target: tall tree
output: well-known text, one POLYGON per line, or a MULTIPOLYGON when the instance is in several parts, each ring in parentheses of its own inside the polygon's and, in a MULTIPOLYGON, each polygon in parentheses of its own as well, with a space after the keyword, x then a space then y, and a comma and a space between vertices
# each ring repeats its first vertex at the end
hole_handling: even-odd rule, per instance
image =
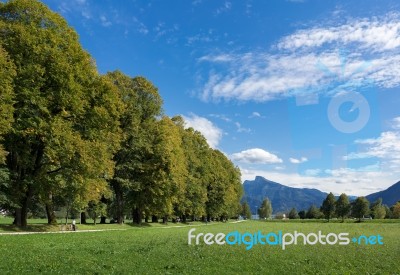
POLYGON ((262 203, 258 211, 259 216, 263 219, 268 218, 270 218, 272 214, 273 210, 271 202, 268 198, 265 198, 262 203))
POLYGON ((400 218, 400 201, 399 201, 394 205, 393 205, 391 210, 392 212, 392 218, 396 219, 400 218))
POLYGON ((358 197, 354 202, 352 206, 352 210, 351 211, 353 216, 359 219, 360 222, 362 218, 369 213, 369 201, 364 197, 358 197))
POLYGON ((307 219, 317 219, 321 218, 321 215, 323 215, 318 208, 314 205, 311 205, 306 214, 307 219))
POLYGON ((335 208, 336 200, 333 194, 334 193, 329 193, 326 198, 323 202, 322 207, 321 205, 321 210, 325 217, 328 221, 331 219, 335 212, 335 208))
POLYGON ((182 146, 185 153, 185 159, 187 166, 187 170, 188 174, 186 178, 186 187, 184 196, 177 214, 182 214, 183 221, 186 221, 186 216, 191 216, 192 220, 206 215, 207 189, 208 180, 211 169, 208 164, 210 163, 210 149, 205 138, 201 134, 200 132, 196 131, 192 128, 184 129, 184 120, 180 117, 175 117, 171 120, 181 129, 182 141, 182 146))
POLYGON ((108 83, 99 77, 91 57, 81 48, 77 34, 60 15, 52 12, 40 2, 28 0, 13 0, 0 5, 0 44, 8 53, 15 66, 16 75, 13 80, 14 90, 14 120, 11 131, 5 135, 5 148, 9 153, 6 161, 10 174, 10 184, 8 188, 8 195, 11 207, 15 214, 15 224, 26 227, 28 210, 33 196, 38 196, 46 206, 49 223, 55 222, 52 207, 54 196, 65 196, 64 190, 79 193, 74 197, 81 201, 87 201, 84 196, 98 196, 107 189, 106 178, 113 175, 113 165, 112 156, 119 143, 119 132, 118 128, 119 112, 122 108, 119 97, 108 83))
POLYGON ((292 208, 289 213, 288 216, 289 219, 299 219, 299 215, 296 209, 297 208, 292 208))
POLYGON ((248 203, 247 202, 243 202, 245 203, 242 203, 242 213, 241 211, 242 216, 246 219, 251 219, 252 215, 250 207, 248 203))
POLYGON ((374 219, 381 219, 385 218, 386 214, 386 210, 384 206, 383 204, 382 206, 382 198, 378 198, 372 205, 371 203, 371 209, 370 207, 371 214, 374 219))
POLYGON ((336 203, 336 212, 337 216, 342 218, 342 222, 343 222, 345 217, 350 213, 351 207, 348 196, 344 193, 342 193, 339 197, 336 203))

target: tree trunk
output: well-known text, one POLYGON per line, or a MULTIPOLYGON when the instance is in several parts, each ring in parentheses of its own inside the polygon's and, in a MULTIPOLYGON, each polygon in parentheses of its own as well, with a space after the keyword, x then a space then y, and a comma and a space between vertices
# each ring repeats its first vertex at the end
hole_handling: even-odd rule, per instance
POLYGON ((145 216, 145 223, 148 223, 148 216, 145 216))
POLYGON ((163 218, 163 224, 167 224, 168 218, 169 217, 165 216, 163 218))
POLYGON ((86 212, 81 212, 81 224, 87 224, 86 218, 87 220, 86 216, 86 212))
POLYGON ((139 208, 134 208, 132 214, 133 218, 133 222, 139 225, 141 224, 142 220, 142 210, 141 212, 139 208))
POLYGON ((182 215, 182 222, 185 223, 187 222, 187 219, 186 215, 182 215))
POLYGON ((49 225, 53 224, 57 224, 57 222, 54 210, 53 203, 50 201, 45 204, 46 211, 48 222, 49 225))
POLYGON ((16 208, 15 211, 14 220, 13 224, 19 227, 21 227, 21 208, 16 208))
POLYGON ((115 212, 118 224, 122 224, 124 221, 124 204, 123 191, 120 184, 114 181, 112 185, 114 190, 116 202, 116 212, 115 212))
POLYGON ((101 216, 100 224, 106 224, 106 217, 105 216, 101 216))
POLYGON ((158 217, 154 215, 152 215, 152 223, 158 223, 158 217))

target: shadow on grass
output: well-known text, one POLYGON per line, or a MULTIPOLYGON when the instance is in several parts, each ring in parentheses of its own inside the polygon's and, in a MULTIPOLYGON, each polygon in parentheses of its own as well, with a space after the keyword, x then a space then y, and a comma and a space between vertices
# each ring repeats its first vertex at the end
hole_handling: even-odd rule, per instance
POLYGON ((28 225, 25 227, 20 227, 13 225, 0 224, 0 233, 3 232, 42 232, 57 231, 60 229, 59 225, 38 224, 34 224, 28 225))

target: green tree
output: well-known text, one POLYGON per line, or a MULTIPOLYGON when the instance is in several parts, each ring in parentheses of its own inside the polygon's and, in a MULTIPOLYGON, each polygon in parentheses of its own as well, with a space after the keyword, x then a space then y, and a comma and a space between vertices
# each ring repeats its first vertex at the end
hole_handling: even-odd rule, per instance
POLYGON ((351 207, 348 196, 344 193, 342 193, 336 202, 336 214, 337 216, 342 218, 342 222, 343 222, 345 217, 350 213, 351 207))
POLYGON ((247 202, 243 202, 245 203, 242 203, 242 208, 241 215, 246 219, 251 219, 252 215, 250 207, 248 203, 247 202))
POLYGON ((306 217, 306 211, 302 210, 301 211, 300 210, 298 214, 300 219, 305 219, 306 217))
POLYGON ((318 208, 314 205, 312 205, 308 210, 306 215, 307 219, 317 219, 321 218, 322 214, 323 215, 318 208))
POLYGON ((184 198, 181 207, 183 221, 186 221, 186 216, 191 216, 192 220, 199 218, 197 217, 205 216, 206 214, 207 190, 208 180, 210 178, 211 168, 208 164, 210 163, 209 158, 211 157, 210 152, 210 148, 205 138, 200 132, 196 131, 192 128, 184 129, 184 120, 180 117, 176 117, 172 119, 180 128, 182 132, 182 145, 185 153, 188 175, 186 179, 186 186, 184 198))
POLYGON ((13 121, 13 88, 12 86, 15 75, 15 69, 14 65, 10 60, 8 54, 0 44, 0 165, 4 162, 6 154, 2 145, 2 136, 6 133, 11 129, 11 124, 13 121))
POLYGON ((360 222, 362 218, 369 213, 369 201, 364 197, 358 197, 354 202, 352 206, 352 210, 351 211, 353 216, 359 219, 360 222))
POLYGON ((89 204, 87 210, 90 217, 91 218, 93 219, 94 225, 96 225, 97 218, 102 216, 106 216, 107 214, 107 206, 105 203, 101 202, 89 202, 89 204))
POLYGON ((271 202, 267 197, 266 199, 264 199, 258 211, 258 213, 261 219, 270 218, 272 214, 273 210, 271 202))
POLYGON ((72 195, 78 203, 84 205, 93 198, 98 199, 107 189, 106 177, 112 176, 114 166, 112 156, 119 144, 119 132, 118 128, 119 112, 122 108, 119 97, 112 87, 99 76, 91 58, 80 46, 78 36, 74 30, 70 28, 61 16, 52 12, 40 2, 27 0, 14 0, 0 5, 0 45, 4 48, 15 65, 16 74, 13 79, 14 93, 14 105, 12 130, 4 135, 4 145, 9 154, 6 164, 10 172, 10 183, 7 189, 7 196, 10 202, 9 207, 15 214, 15 225, 27 226, 27 214, 33 197, 38 197, 46 206, 49 224, 55 222, 53 203, 55 197, 72 195), (67 195, 66 190, 74 193, 67 195))
POLYGON ((400 201, 398 202, 394 205, 393 204, 392 214, 392 218, 396 219, 400 218, 400 201))
POLYGON ((375 219, 381 219, 385 218, 386 215, 386 211, 384 205, 382 205, 382 198, 380 198, 372 204, 370 209, 372 217, 375 219))
POLYGON ((331 219, 335 212, 335 208, 336 200, 333 194, 334 193, 329 193, 326 198, 323 202, 322 207, 321 205, 321 210, 325 217, 328 221, 331 219))
POLYGON ((288 214, 288 218, 291 219, 299 219, 299 215, 296 209, 297 208, 292 208, 288 214))
POLYGON ((390 208, 386 205, 384 205, 385 211, 385 219, 389 219, 392 218, 392 212, 390 208))

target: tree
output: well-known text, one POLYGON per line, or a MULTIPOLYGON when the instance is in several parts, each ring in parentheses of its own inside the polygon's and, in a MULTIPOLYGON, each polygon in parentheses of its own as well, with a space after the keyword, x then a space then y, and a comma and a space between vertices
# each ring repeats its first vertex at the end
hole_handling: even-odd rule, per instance
POLYGON ((259 216, 263 219, 272 217, 271 216, 273 211, 271 201, 267 198, 265 199, 264 199, 258 211, 259 216))
POLYGON ((318 219, 320 218, 322 214, 318 208, 314 205, 312 205, 308 210, 306 215, 307 219, 318 219))
POLYGON ((243 202, 245 203, 242 203, 242 210, 241 215, 246 219, 251 219, 252 215, 250 207, 248 203, 247 202, 243 202))
POLYGON ((156 124, 156 117, 162 115, 162 100, 156 87, 149 81, 142 77, 138 77, 132 78, 119 71, 115 71, 107 73, 106 77, 115 87, 122 100, 124 107, 120 117, 120 128, 122 132, 122 136, 121 147, 114 156, 114 160, 116 165, 114 177, 109 182, 115 196, 114 206, 116 221, 121 224, 123 221, 125 208, 128 208, 127 204, 128 196, 130 201, 130 209, 134 208, 136 222, 140 223, 145 206, 146 194, 150 186, 145 184, 143 181, 144 174, 152 173, 152 168, 150 162, 154 156, 153 151, 157 129, 156 124))
POLYGON ((384 205, 385 211, 385 219, 389 219, 392 218, 392 212, 390 208, 386 205, 384 205))
POLYGON ((96 224, 96 222, 97 218, 103 216, 107 215, 107 206, 105 203, 101 202, 90 202, 87 209, 89 215, 93 220, 95 226, 96 224))
POLYGON ((329 221, 334 214, 335 212, 335 208, 336 200, 333 194, 334 193, 329 193, 326 198, 323 202, 322 207, 321 205, 321 210, 327 220, 329 221))
MULTIPOLYGON (((0 142, 3 140, 1 136, 8 132, 11 128, 11 124, 13 121, 13 98, 14 96, 12 84, 13 84, 13 79, 15 76, 15 66, 10 60, 8 54, 0 44, 0 142)), ((6 154, 3 147, 1 143, 0 144, 0 165, 4 162, 6 154)))
POLYGON ((15 65, 16 74, 13 79, 14 93, 14 105, 12 130, 4 135, 5 150, 10 152, 5 162, 10 173, 10 178, 6 193, 9 200, 9 209, 14 212, 15 218, 14 223, 19 226, 27 226, 27 215, 33 197, 37 197, 45 205, 49 223, 55 223, 53 204, 55 197, 72 196, 77 204, 84 206, 88 201, 99 198, 107 189, 107 177, 112 177, 114 165, 112 156, 119 145, 119 111, 123 108, 119 97, 111 85, 98 75, 92 59, 81 47, 76 32, 68 26, 65 20, 38 1, 19 0, 0 5, 0 45, 4 48, 15 65))
POLYGON ((364 197, 358 197, 354 202, 352 206, 352 210, 351 211, 353 216, 359 219, 360 222, 362 218, 369 213, 369 201, 364 197))
POLYGON ((297 208, 292 208, 289 213, 288 216, 289 219, 299 219, 299 215, 296 209, 297 208))
POLYGON ((380 198, 372 204, 371 207, 370 212, 371 210, 371 216, 375 219, 381 219, 385 218, 386 214, 386 211, 384 205, 382 205, 382 198, 380 198))
POLYGON ((396 219, 400 218, 400 201, 396 203, 393 207, 392 214, 392 218, 396 219))
POLYGON ((301 211, 300 210, 298 214, 300 219, 305 219, 306 217, 306 211, 302 210, 301 211))
POLYGON ((342 193, 336 202, 336 214, 337 216, 342 218, 342 222, 343 222, 345 217, 350 213, 351 207, 348 196, 344 193, 342 193))

